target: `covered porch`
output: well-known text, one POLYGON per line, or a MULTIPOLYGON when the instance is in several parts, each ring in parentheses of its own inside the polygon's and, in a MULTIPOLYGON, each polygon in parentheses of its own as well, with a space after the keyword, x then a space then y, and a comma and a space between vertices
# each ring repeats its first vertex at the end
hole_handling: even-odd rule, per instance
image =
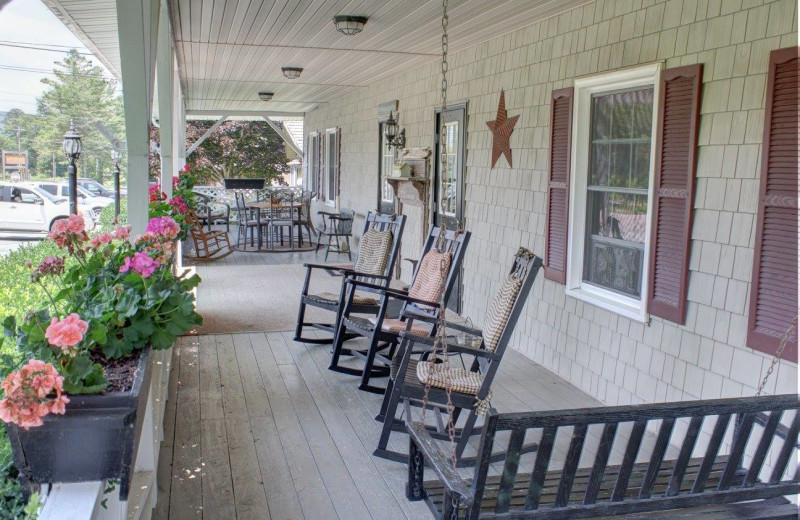
MULTIPOLYGON (((365 217, 377 209, 408 217, 394 284, 409 284, 413 272, 403 260, 419 260, 427 231, 443 224, 473 233, 456 294, 461 315, 481 324, 519 246, 545 259, 545 270, 534 283, 493 386, 492 405, 503 413, 704 400, 797 393, 796 266, 796 222, 797 95, 785 90, 796 84, 797 8, 794 1, 595 0, 451 2, 447 47, 442 49, 442 3, 428 0, 348 2, 137 0, 44 0, 122 82, 126 115, 129 217, 136 234, 147 222, 148 129, 155 115, 165 138, 161 144, 161 184, 167 189, 197 143, 187 143, 182 128, 186 118, 256 118, 304 120, 304 187, 318 194, 313 210, 355 211, 355 249, 365 217), (339 14, 369 14, 361 35, 342 36, 331 20, 339 14), (615 111, 630 114, 630 135, 595 135, 615 111), (430 161, 417 175, 386 179, 407 160, 430 161), (392 118, 408 141, 396 146, 385 129, 392 118), (448 88, 443 102, 440 59, 448 54, 448 88), (280 68, 303 65, 301 78, 289 79, 280 68), (613 108, 604 113, 593 104, 602 97, 613 108), (774 210, 788 221, 765 218, 774 210)), ((133 517, 174 518, 426 518, 426 506, 406 500, 407 467, 373 456, 381 426, 374 419, 382 398, 358 390, 353 377, 328 371, 329 348, 292 340, 303 262, 316 260, 313 253, 291 253, 284 257, 238 252, 215 264, 197 267, 209 292, 200 287, 198 305, 222 309, 215 326, 183 338, 173 349, 162 441, 154 478, 142 486, 144 500, 133 517), (236 309, 246 309, 249 319, 234 321, 236 309), (219 281, 239 276, 242 286, 219 281), (264 284, 247 286, 248 275, 264 284)), ((657 446, 673 458, 684 451, 647 423, 638 425, 643 449, 626 456, 630 463, 647 461, 657 446)), ((573 442, 559 436, 549 467, 565 467, 573 442)), ((580 460, 584 469, 598 453, 599 434, 592 429, 580 460)), ((408 436, 392 435, 393 450, 408 451, 408 436)), ((778 449, 767 444, 759 462, 774 463, 778 449)), ((607 463, 620 464, 627 452, 615 445, 607 463)), ((712 435, 705 423, 696 452, 706 448, 712 435)), ((719 434, 730 448, 734 427, 719 434)), ((620 427, 619 443, 630 441, 630 431, 620 427)), ((505 470, 501 463, 488 470, 496 478, 505 470)), ((779 418, 786 431, 795 414, 779 418)), ((535 454, 521 459, 530 472, 535 454)), ((476 454, 478 435, 466 454, 476 454)), ((746 460, 761 448, 749 445, 746 460)))

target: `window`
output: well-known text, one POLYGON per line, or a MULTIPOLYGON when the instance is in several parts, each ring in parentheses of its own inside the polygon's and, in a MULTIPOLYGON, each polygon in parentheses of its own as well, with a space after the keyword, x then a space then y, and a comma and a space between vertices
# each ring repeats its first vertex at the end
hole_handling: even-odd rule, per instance
POLYGON ((325 133, 324 158, 324 163, 321 189, 324 201, 329 205, 335 205, 337 194, 338 196, 339 170, 339 133, 337 128, 327 129, 325 133))
POLYGON ((631 318, 644 321, 646 311, 646 287, 654 171, 656 108, 659 66, 653 65, 576 80, 573 124, 572 169, 575 177, 571 187, 567 293, 631 318))
POLYGON ((43 190, 51 194, 56 195, 57 193, 57 186, 55 185, 50 184, 46 184, 40 186, 43 190))
POLYGON ((394 166, 395 158, 395 148, 389 144, 384 134, 384 123, 379 123, 379 180, 379 193, 378 208, 380 212, 385 214, 394 212, 394 192, 391 185, 384 179, 391 175, 394 166))
POLYGON ((38 204, 42 202, 42 198, 32 191, 24 188, 19 188, 20 196, 20 202, 28 204, 38 204))
POLYGON ((319 135, 317 132, 309 133, 308 146, 308 152, 310 156, 308 163, 307 187, 309 191, 319 194, 319 187, 318 185, 320 173, 320 162, 319 143, 320 145, 319 135))
POLYGON ((443 216, 456 217, 458 180, 457 173, 459 167, 458 162, 458 145, 457 140, 458 134, 459 120, 449 121, 445 123, 444 151, 445 161, 445 171, 441 178, 441 191, 440 210, 443 216))

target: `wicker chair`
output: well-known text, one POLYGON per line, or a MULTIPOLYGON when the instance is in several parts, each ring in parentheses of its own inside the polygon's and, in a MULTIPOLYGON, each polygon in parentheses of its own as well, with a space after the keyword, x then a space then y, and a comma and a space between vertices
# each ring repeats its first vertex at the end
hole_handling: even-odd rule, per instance
MULTIPOLYGON (((399 340, 399 333, 407 327, 409 316, 418 314, 430 317, 435 321, 439 314, 438 300, 441 293, 448 301, 456 283, 471 234, 467 231, 460 232, 448 231, 442 232, 438 227, 431 227, 423 249, 422 261, 418 265, 409 291, 388 288, 353 279, 346 280, 350 287, 335 339, 331 362, 329 369, 361 377, 359 389, 375 393, 384 393, 385 389, 368 384, 372 376, 380 377, 389 375, 391 360, 399 340), (353 298, 357 291, 371 292, 380 303, 380 310, 374 319, 353 315, 357 313, 353 298), (361 336, 369 339, 369 345, 365 351, 343 349, 343 342, 353 336, 361 336), (365 361, 363 368, 352 368, 339 365, 339 361, 342 354, 351 354, 365 361), (387 315, 390 303, 402 302, 400 317, 396 319, 387 315), (448 261, 446 271, 442 277, 440 266, 442 261, 448 261)), ((432 335, 435 331, 435 326, 424 325, 413 327, 419 335, 432 335)))
MULTIPOLYGON (((464 355, 471 357, 471 365, 464 369, 454 367, 449 370, 450 382, 442 377, 446 372, 427 360, 415 358, 415 354, 427 355, 432 348, 433 338, 420 336, 410 332, 401 332, 402 342, 395 359, 397 371, 390 379, 380 412, 376 419, 385 422, 375 455, 399 461, 407 461, 409 454, 390 451, 387 446, 392 431, 406 431, 405 427, 410 421, 410 404, 420 404, 423 399, 427 382, 431 386, 428 398, 429 405, 441 420, 440 413, 447 413, 447 383, 452 387, 451 398, 454 405, 454 423, 464 410, 469 413, 464 426, 457 434, 457 458, 461 456, 475 425, 479 403, 489 398, 492 383, 538 272, 542 265, 542 260, 526 249, 520 247, 512 260, 510 271, 489 307, 483 329, 476 329, 453 323, 448 325, 448 330, 478 341, 477 346, 465 340, 463 345, 453 341, 457 336, 448 338, 448 356, 464 355), (401 400, 406 405, 400 409, 405 418, 395 418, 401 400)), ((429 316, 417 315, 409 318, 408 331, 418 321, 435 323, 429 316)), ((437 430, 433 435, 441 436, 447 434, 437 430)))
MULTIPOLYGON (((383 287, 388 287, 397 257, 406 219, 404 215, 386 216, 369 213, 365 221, 365 226, 355 264, 350 268, 319 264, 304 264, 307 270, 301 298, 294 340, 309 343, 323 344, 332 342, 338 326, 346 295, 347 280, 351 278, 368 282, 383 287), (320 270, 342 275, 342 283, 338 294, 314 291, 310 289, 311 273, 320 270), (307 305, 334 313, 335 317, 330 323, 304 322, 307 305), (376 245, 376 241, 364 239, 370 229, 380 233, 391 232, 391 248, 386 252, 386 237, 377 237, 377 248, 367 252, 368 247, 376 245), (330 338, 302 338, 303 328, 309 326, 332 333, 330 338)), ((360 295, 354 298, 353 307, 357 313, 376 315, 379 309, 378 300, 369 296, 360 295)))

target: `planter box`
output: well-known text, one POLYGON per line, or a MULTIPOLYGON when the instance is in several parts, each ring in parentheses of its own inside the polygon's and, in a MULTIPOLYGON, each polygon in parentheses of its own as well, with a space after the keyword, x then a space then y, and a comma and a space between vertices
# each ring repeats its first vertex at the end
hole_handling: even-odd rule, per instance
POLYGON ((25 430, 12 424, 6 425, 23 488, 30 490, 29 484, 82 482, 109 479, 119 479, 121 500, 127 499, 132 473, 132 461, 136 460, 136 449, 141 432, 151 375, 149 370, 150 348, 142 352, 132 389, 126 392, 116 392, 103 395, 70 395, 65 415, 47 415, 42 426, 25 430))
POLYGON ((224 183, 225 189, 254 189, 259 190, 264 188, 265 184, 265 179, 247 179, 229 178, 225 178, 224 183))

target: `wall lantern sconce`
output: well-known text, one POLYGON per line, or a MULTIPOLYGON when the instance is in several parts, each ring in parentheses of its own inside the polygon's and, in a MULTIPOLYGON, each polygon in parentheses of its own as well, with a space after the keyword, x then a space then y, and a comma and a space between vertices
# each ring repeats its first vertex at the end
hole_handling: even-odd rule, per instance
POLYGON ((303 70, 302 68, 298 67, 292 67, 286 66, 281 69, 284 76, 288 79, 293 80, 299 78, 303 70))
POLYGON ((273 99, 274 95, 274 93, 270 92, 259 92, 258 94, 259 98, 263 101, 269 101, 273 99))
POLYGON ((405 129, 398 129, 397 121, 394 118, 391 111, 389 117, 384 123, 384 135, 388 144, 397 148, 401 148, 405 147, 406 140, 405 135, 405 129))
POLYGON ((351 36, 359 33, 363 30, 368 18, 362 16, 338 15, 333 18, 336 29, 344 35, 351 36))

